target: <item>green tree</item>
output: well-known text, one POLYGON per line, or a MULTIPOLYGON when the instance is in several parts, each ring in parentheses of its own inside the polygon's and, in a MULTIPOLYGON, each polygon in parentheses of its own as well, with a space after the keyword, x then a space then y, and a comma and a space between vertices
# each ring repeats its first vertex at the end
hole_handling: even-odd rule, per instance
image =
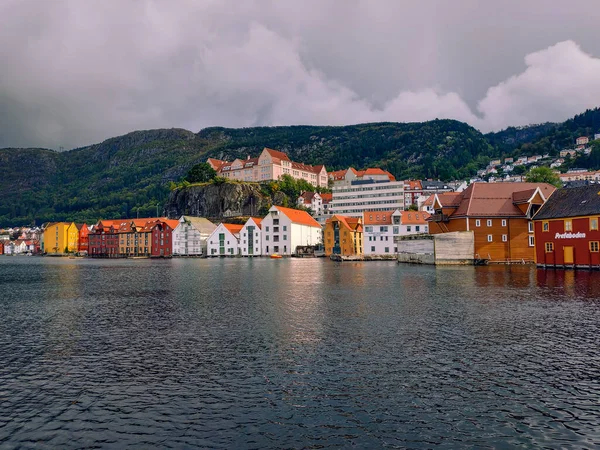
POLYGON ((188 172, 184 180, 190 183, 196 183, 207 182, 212 180, 217 177, 217 172, 207 163, 199 163, 191 168, 188 172))
POLYGON ((526 182, 542 182, 551 184, 557 187, 561 187, 562 183, 558 174, 548 167, 542 166, 531 169, 526 175, 526 182))

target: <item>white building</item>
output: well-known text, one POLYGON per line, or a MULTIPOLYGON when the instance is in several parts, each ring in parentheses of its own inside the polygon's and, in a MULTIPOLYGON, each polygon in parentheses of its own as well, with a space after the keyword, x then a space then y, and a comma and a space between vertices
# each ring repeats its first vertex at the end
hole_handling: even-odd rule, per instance
POLYGON ((246 222, 240 232, 239 247, 242 256, 262 256, 262 237, 261 226, 262 218, 255 218, 251 217, 246 222))
POLYGON ((297 246, 316 245, 322 243, 322 229, 320 224, 305 211, 298 210, 277 206, 272 206, 265 218, 261 221, 262 243, 262 255, 276 254, 289 256, 295 253, 297 246))
POLYGON ((199 256, 206 255, 207 251, 207 242, 210 235, 218 227, 207 219, 201 217, 181 216, 179 220, 179 224, 172 233, 173 239, 173 243, 172 254, 182 256, 199 256))
POLYGON ((402 211, 398 210, 380 211, 365 211, 363 218, 363 243, 365 255, 384 255, 397 253, 397 245, 394 237, 406 235, 425 233, 429 233, 427 220, 429 214, 422 211, 402 211))
POLYGON ((207 251, 207 256, 235 256, 240 254, 239 249, 239 234, 244 225, 234 224, 220 223, 215 229, 208 238, 207 251))
POLYGON ((313 216, 323 215, 323 203, 322 198, 319 193, 315 192, 303 192, 299 197, 297 201, 298 205, 303 207, 310 208, 313 212, 313 216))
POLYGON ((404 196, 404 181, 376 181, 368 180, 366 181, 353 181, 349 185, 339 186, 334 186, 332 190, 332 198, 329 208, 329 214, 334 215, 334 214, 343 215, 354 217, 361 217, 364 210, 379 211, 385 211, 398 209, 403 210, 405 205, 404 196))
POLYGON ((600 133, 596 133, 598 134, 594 134, 594 140, 600 140, 600 133))

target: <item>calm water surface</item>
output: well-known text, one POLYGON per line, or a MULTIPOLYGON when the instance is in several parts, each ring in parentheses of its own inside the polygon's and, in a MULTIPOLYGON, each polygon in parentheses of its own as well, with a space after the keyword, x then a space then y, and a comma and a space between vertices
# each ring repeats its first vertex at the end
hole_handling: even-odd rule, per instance
POLYGON ((214 260, 78 260, 24 257, 0 257, 0 448, 195 448, 433 448, 595 447, 600 444, 600 272, 554 272, 525 267, 445 268, 398 266, 393 263, 335 263, 325 260, 218 259, 214 260))

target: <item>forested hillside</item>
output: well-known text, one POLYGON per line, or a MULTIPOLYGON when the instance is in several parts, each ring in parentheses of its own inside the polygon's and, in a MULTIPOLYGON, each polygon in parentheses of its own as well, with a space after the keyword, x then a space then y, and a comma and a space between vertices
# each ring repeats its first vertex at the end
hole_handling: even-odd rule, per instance
MULTIPOLYGON (((0 226, 37 223, 60 220, 95 221, 100 218, 143 217, 160 213, 169 193, 169 181, 179 181, 192 166, 211 157, 232 160, 237 157, 257 156, 265 146, 288 152, 292 160, 312 164, 325 164, 328 170, 352 167, 359 169, 371 166, 386 168, 399 179, 428 178, 447 180, 465 178, 473 175, 493 157, 557 153, 564 148, 571 148, 578 136, 590 136, 600 132, 600 109, 588 110, 561 124, 546 124, 509 129, 484 135, 467 124, 452 120, 437 120, 421 123, 376 123, 335 127, 304 126, 266 127, 234 129, 216 127, 204 129, 197 133, 181 129, 164 129, 134 132, 86 147, 60 153, 45 149, 0 149, 0 226)), ((584 167, 598 168, 598 153, 594 153, 578 162, 584 167)))
POLYGON ((379 123, 338 127, 293 126, 289 127, 263 127, 239 129, 207 128, 196 134, 182 129, 138 131, 91 146, 60 153, 41 149, 0 149, 0 170, 9 176, 0 179, 0 226, 60 220, 95 221, 99 218, 117 218, 137 215, 141 217, 156 214, 157 204, 160 212, 169 192, 168 181, 177 181, 194 165, 210 156, 228 159, 258 155, 265 146, 287 151, 293 160, 313 164, 325 164, 328 169, 355 167, 381 166, 389 170, 399 179, 425 177, 447 179, 471 175, 488 160, 493 150, 481 133, 466 124, 451 120, 437 120, 423 123, 379 123))

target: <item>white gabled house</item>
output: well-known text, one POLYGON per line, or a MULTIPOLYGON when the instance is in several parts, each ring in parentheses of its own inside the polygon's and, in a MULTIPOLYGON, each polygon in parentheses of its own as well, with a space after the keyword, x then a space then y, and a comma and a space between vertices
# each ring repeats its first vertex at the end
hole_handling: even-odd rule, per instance
POLYGON ((202 256, 207 254, 207 245, 208 239, 217 226, 206 218, 187 216, 181 216, 179 220, 179 224, 175 229, 172 234, 173 241, 172 254, 182 256, 202 256))
POLYGON ((276 254, 290 256, 295 253, 297 246, 317 245, 322 243, 322 228, 320 224, 305 211, 297 210, 278 206, 274 206, 269 209, 268 215, 261 221, 262 241, 262 255, 276 254))
POLYGON ((313 216, 323 215, 323 205, 322 198, 319 193, 315 192, 303 192, 298 199, 298 205, 303 207, 310 208, 313 212, 313 216))
POLYGON ((239 247, 242 256, 258 256, 262 255, 262 240, 261 225, 262 219, 258 218, 250 217, 244 225, 240 232, 239 247))
POLYGON ((236 256, 240 254, 239 250, 239 240, 240 232, 244 225, 221 223, 215 229, 208 238, 207 251, 207 256, 213 257, 216 256, 236 256))

